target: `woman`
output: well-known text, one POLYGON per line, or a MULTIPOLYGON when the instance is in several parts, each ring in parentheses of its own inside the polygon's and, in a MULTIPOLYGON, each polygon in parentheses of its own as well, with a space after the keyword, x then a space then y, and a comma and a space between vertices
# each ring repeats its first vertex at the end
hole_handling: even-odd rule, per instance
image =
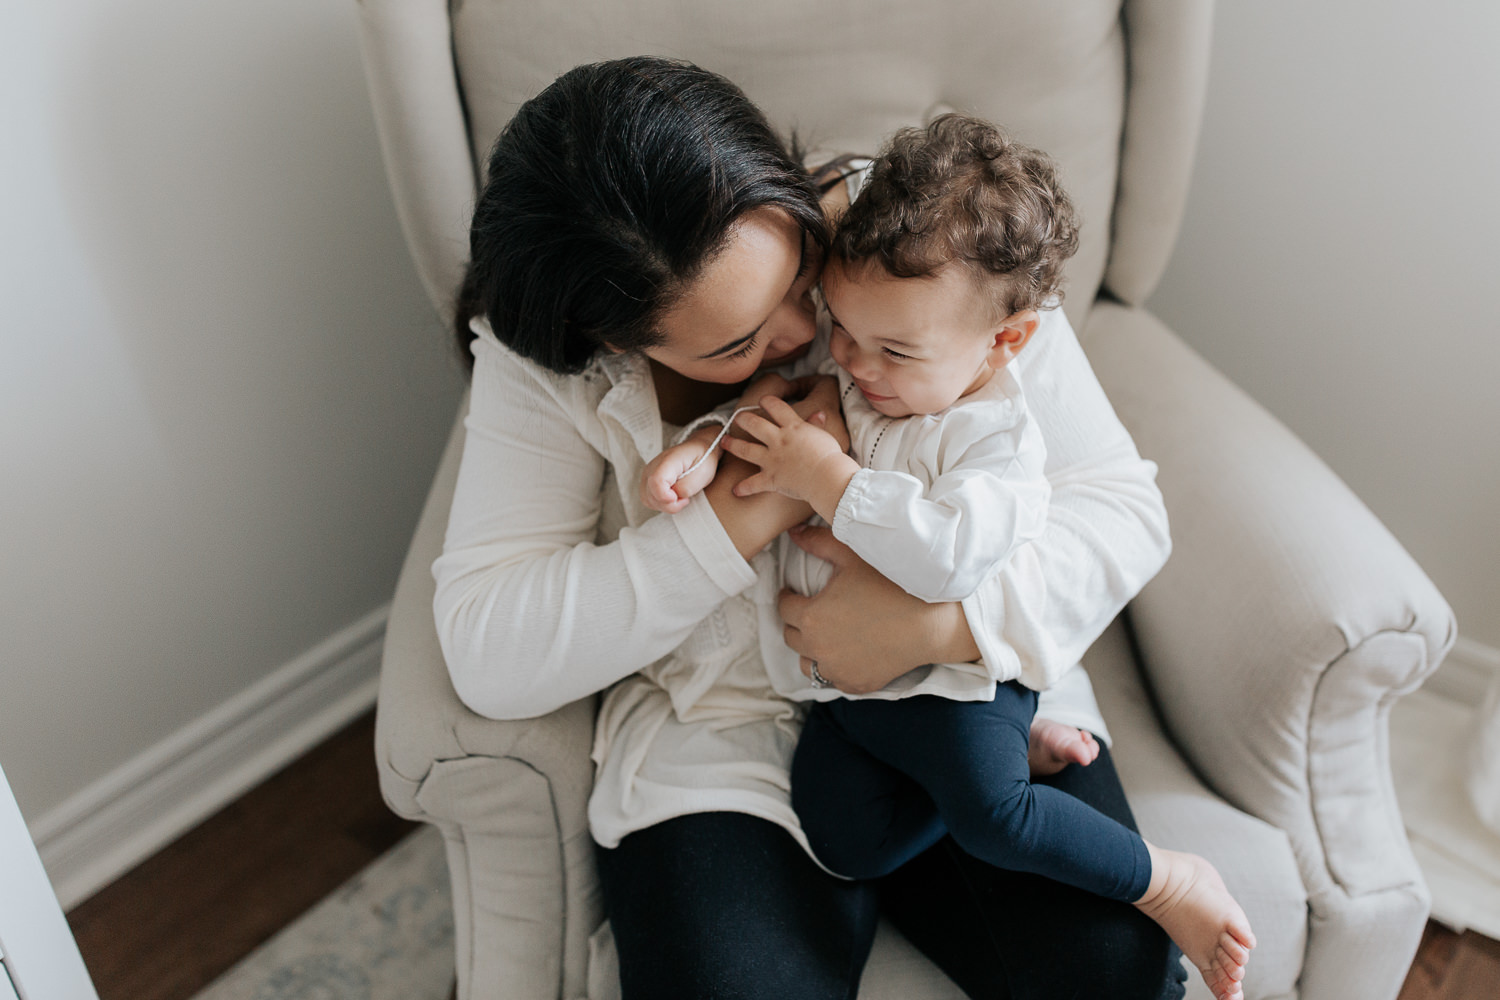
MULTIPOLYGON (((728 459, 706 493, 675 515, 651 515, 636 494, 641 468, 685 424, 719 403, 793 388, 759 371, 802 355, 814 335, 811 293, 828 235, 818 188, 740 91, 718 76, 684 64, 642 58, 576 68, 523 106, 497 142, 475 214, 459 326, 476 359, 466 445, 444 553, 435 566, 437 627, 457 692, 473 710, 496 717, 532 717, 603 690, 594 754, 598 769, 589 814, 626 997, 852 997, 882 910, 973 997, 1047 996, 1091 992, 1117 997, 1181 996, 1181 969, 1165 935, 1132 908, 979 863, 945 842, 878 884, 838 880, 812 862, 787 799, 787 769, 799 722, 793 707, 772 693, 759 660, 749 560, 809 510, 775 494, 737 499, 732 488, 749 471, 728 459)), ((1057 338, 1030 364, 1048 437, 1054 510, 1038 550, 1046 580, 1005 571, 965 605, 923 605, 882 579, 824 532, 804 532, 801 543, 837 565, 832 582, 815 598, 783 598, 788 643, 839 688, 867 691, 925 662, 974 660, 1002 649, 1072 662, 1166 557, 1165 521, 1152 476, 1109 409, 1074 340, 1057 338)), ((1088 767, 1066 767, 1050 780, 1124 822, 1132 822, 1106 750, 1088 767)), ((1103 733, 1081 672, 1082 699, 1054 699, 1051 717, 1103 733)), ((797 405, 842 428, 832 394, 816 390, 797 405)))

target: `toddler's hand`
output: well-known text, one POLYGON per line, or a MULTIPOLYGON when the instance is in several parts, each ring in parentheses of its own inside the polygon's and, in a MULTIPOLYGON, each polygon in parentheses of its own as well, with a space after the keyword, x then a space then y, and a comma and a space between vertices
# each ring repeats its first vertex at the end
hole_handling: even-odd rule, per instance
POLYGON ((839 441, 823 427, 827 419, 820 411, 805 421, 786 401, 768 395, 760 401, 765 417, 757 413, 743 413, 735 422, 755 440, 745 441, 726 437, 722 445, 729 453, 759 466, 761 471, 740 483, 734 491, 742 497, 771 490, 809 503, 826 519, 832 520, 832 512, 849 481, 858 469, 857 463, 845 453, 839 441))
POLYGON ((643 472, 640 493, 642 503, 650 509, 666 513, 675 513, 686 507, 689 498, 702 491, 715 477, 717 470, 717 459, 709 458, 687 475, 682 475, 708 452, 708 443, 713 439, 711 433, 706 440, 695 436, 679 444, 666 449, 648 464, 643 472))

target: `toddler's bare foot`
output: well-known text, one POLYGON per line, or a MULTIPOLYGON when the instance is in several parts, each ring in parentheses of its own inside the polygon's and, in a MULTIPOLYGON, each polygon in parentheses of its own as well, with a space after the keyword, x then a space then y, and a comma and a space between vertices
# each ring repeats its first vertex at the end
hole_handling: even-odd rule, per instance
POLYGON ((1161 849, 1147 843, 1153 869, 1147 893, 1134 904, 1163 927, 1201 974, 1218 1000, 1243 1000, 1241 984, 1250 950, 1255 947, 1255 938, 1242 909, 1230 894, 1216 869, 1206 859, 1192 854, 1161 849))
POLYGON ((1086 766, 1098 757, 1099 747, 1092 734, 1060 722, 1037 718, 1032 721, 1029 737, 1028 761, 1032 778, 1054 774, 1072 762, 1086 766))

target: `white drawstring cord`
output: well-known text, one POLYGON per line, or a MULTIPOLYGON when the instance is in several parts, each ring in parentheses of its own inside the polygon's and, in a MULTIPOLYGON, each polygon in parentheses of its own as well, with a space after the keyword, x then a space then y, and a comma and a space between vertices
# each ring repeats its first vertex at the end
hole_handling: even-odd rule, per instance
POLYGON ((744 406, 736 409, 732 412, 704 454, 678 476, 674 484, 693 472, 709 458, 718 447, 723 438, 730 430, 735 419, 742 413, 760 409, 760 406, 744 406))

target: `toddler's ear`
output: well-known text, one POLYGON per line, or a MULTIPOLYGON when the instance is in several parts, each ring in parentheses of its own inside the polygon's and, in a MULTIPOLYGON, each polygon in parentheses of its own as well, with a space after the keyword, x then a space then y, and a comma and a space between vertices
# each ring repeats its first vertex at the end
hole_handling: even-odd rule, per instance
POLYGON ((1040 321, 1039 315, 1035 309, 1024 309, 1011 314, 1001 321, 995 334, 990 356, 990 364, 997 369, 1009 363, 1028 343, 1038 328, 1040 321))

